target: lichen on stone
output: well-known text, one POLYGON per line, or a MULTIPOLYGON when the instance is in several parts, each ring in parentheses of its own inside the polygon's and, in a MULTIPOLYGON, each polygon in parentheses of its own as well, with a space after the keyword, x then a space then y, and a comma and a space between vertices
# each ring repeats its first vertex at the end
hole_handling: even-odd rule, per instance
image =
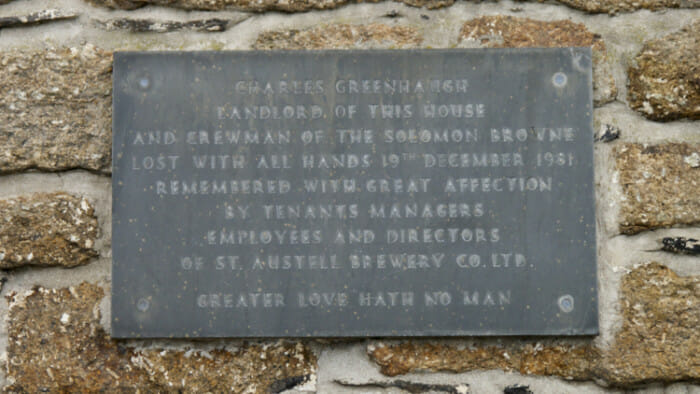
POLYGON ((669 8, 696 8, 700 7, 700 3, 696 0, 557 0, 557 1, 573 8, 585 11, 591 13, 602 13, 615 14, 619 12, 629 12, 642 9, 646 9, 654 11, 669 8))
MULTIPOLYGON (((334 9, 346 4, 359 2, 363 0, 88 0, 94 4, 119 9, 134 9, 148 5, 158 5, 191 10, 233 10, 259 12, 271 11, 300 12, 315 10, 321 10, 334 9)), ((411 6, 432 9, 442 8, 454 4, 455 0, 395 0, 411 6)), ((383 0, 366 0, 370 2, 379 2, 383 0)))
MULTIPOLYGON (((112 8, 123 9, 134 9, 148 5, 157 5, 196 10, 222 10, 229 9, 258 12, 272 11, 301 12, 317 10, 333 9, 349 3, 364 2, 360 0, 224 0, 87 0, 95 4, 112 8)), ((592 13, 605 13, 614 14, 620 12, 627 12, 642 9, 658 10, 668 8, 696 8, 700 6, 697 0, 555 0, 569 7, 592 13)), ((393 0, 412 6, 433 9, 454 5, 455 0, 393 0)), ((383 0, 368 0, 368 2, 379 2, 383 0)), ((533 1, 542 2, 545 0, 530 0, 533 1)))
POLYGON ((656 228, 694 225, 700 223, 700 169, 689 165, 684 158, 700 151, 700 144, 667 143, 658 145, 626 144, 615 147, 612 151, 616 161, 617 178, 622 192, 620 204, 620 232, 624 234, 633 234, 656 228))
POLYGON ((542 21, 526 18, 496 15, 479 17, 468 21, 463 24, 460 34, 460 47, 516 48, 543 47, 591 47, 593 51, 593 77, 594 101, 596 105, 601 105, 614 100, 617 94, 617 89, 612 73, 605 44, 600 36, 588 30, 585 25, 568 20, 548 21, 542 21))
POLYGON ((415 28, 403 26, 390 26, 383 24, 374 23, 365 25, 335 24, 316 27, 301 30, 297 29, 281 30, 264 32, 259 35, 254 45, 254 49, 332 49, 367 48, 411 48, 419 46, 422 42, 422 38, 415 28))
POLYGON ((98 233, 98 223, 92 206, 86 199, 63 193, 37 193, 0 201, 0 268, 5 269, 27 266, 55 266, 72 267, 85 264, 98 255, 95 249, 95 243, 98 233))
POLYGON ((105 295, 104 289, 96 285, 83 283, 78 286, 58 289, 36 288, 24 294, 10 294, 7 298, 9 302, 7 365, 7 379, 10 384, 3 389, 7 392, 161 392, 202 393, 208 392, 263 393, 273 392, 313 379, 316 366, 316 355, 302 342, 275 341, 244 343, 233 349, 211 347, 189 343, 181 348, 135 347, 110 338, 100 324, 100 302, 105 295))
POLYGON ((68 12, 58 9, 47 9, 27 14, 0 17, 0 29, 4 28, 13 27, 31 26, 58 21, 73 19, 77 18, 79 15, 72 12, 68 12))
POLYGON ((87 44, 80 48, 37 50, 15 50, 0 52, 0 147, 0 173, 9 173, 32 169, 47 171, 57 171, 79 168, 108 174, 111 170, 111 77, 112 55, 87 44))
POLYGON ((140 32, 163 33, 177 31, 219 32, 224 32, 231 26, 236 24, 245 19, 233 20, 217 18, 194 20, 184 22, 168 20, 164 21, 160 21, 151 19, 129 18, 115 18, 117 19, 101 20, 95 21, 96 26, 109 31, 118 30, 125 30, 133 32, 140 32))
POLYGON ((678 31, 660 38, 646 42, 628 71, 629 76, 628 99, 630 107, 650 119, 660 121, 667 121, 681 118, 700 119, 700 19, 678 31))
POLYGON ((700 276, 681 277, 666 267, 657 263, 638 266, 622 278, 620 300, 623 323, 612 344, 604 348, 585 342, 568 343, 564 340, 516 341, 500 346, 485 346, 459 347, 448 344, 437 344, 421 341, 408 341, 394 345, 372 344, 367 349, 369 357, 378 364, 382 373, 391 377, 416 371, 440 371, 461 372, 496 369, 530 375, 558 376, 570 380, 589 380, 616 387, 633 387, 640 384, 655 382, 700 381, 700 276))

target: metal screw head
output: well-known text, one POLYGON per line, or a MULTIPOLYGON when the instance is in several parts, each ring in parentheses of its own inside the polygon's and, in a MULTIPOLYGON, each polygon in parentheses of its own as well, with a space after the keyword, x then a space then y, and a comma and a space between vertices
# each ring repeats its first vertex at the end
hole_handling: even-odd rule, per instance
POLYGON ((552 77, 552 83, 557 87, 564 87, 567 83, 568 78, 567 78, 566 74, 565 74, 561 72, 556 72, 552 77))
POLYGON ((138 310, 142 312, 146 312, 150 307, 150 302, 149 300, 145 298, 141 298, 140 301, 139 299, 136 306, 138 310))
POLYGON ((573 311, 574 309, 574 298, 570 295, 567 294, 560 297, 559 297, 558 301, 558 305, 561 311, 565 313, 569 313, 573 311))
POLYGON ((138 83, 140 89, 145 90, 149 88, 150 86, 150 81, 148 77, 144 76, 140 78, 139 77, 138 83))

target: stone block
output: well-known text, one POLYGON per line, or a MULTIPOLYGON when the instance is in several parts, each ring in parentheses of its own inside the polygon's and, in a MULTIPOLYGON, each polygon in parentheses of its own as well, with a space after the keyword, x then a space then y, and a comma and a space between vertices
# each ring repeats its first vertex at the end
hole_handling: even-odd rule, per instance
POLYGON ((109 173, 111 165, 111 75, 112 55, 86 44, 80 48, 63 49, 59 50, 5 51, 0 54, 0 144, 3 148, 0 152, 0 173, 9 173, 32 169, 47 171, 57 171, 79 168, 101 173, 109 173))
POLYGON ((650 119, 660 121, 665 121, 683 118, 698 120, 700 116, 700 19, 678 31, 660 38, 646 42, 628 72, 629 76, 628 99, 630 107, 650 119))
POLYGON ((316 356, 305 344, 298 342, 256 342, 239 344, 230 348, 189 343, 183 349, 152 347, 137 349, 126 343, 110 339, 100 324, 100 303, 105 294, 102 288, 93 284, 83 283, 78 286, 58 289, 36 288, 25 294, 9 294, 7 369, 8 392, 166 392, 197 393, 214 392, 261 393, 278 392, 315 380, 316 356))
POLYGON ((691 144, 669 143, 658 145, 626 144, 615 147, 613 152, 616 162, 616 173, 614 179, 618 181, 622 192, 620 204, 620 233, 633 234, 643 231, 657 228, 694 225, 700 223, 700 166, 694 166, 695 157, 700 155, 700 144, 691 144))
POLYGON ((0 268, 4 269, 28 266, 55 266, 72 267, 85 264, 98 255, 94 247, 98 232, 98 223, 92 206, 86 199, 63 193, 39 193, 0 201, 0 268))
POLYGON ((376 23, 365 25, 354 25, 344 24, 328 25, 301 30, 295 29, 263 32, 257 39, 254 45, 254 49, 348 49, 385 48, 415 48, 421 44, 422 38, 415 28, 402 26, 391 26, 376 23))

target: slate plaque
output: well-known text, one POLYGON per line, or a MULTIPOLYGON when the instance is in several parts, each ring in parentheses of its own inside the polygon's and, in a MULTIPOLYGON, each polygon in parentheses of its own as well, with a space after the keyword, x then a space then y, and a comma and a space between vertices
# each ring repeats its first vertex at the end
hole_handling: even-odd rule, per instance
POLYGON ((592 335, 597 333, 596 256, 593 182, 591 53, 589 48, 547 49, 431 50, 391 51, 116 53, 114 58, 112 336, 117 337, 277 337, 511 335, 592 335))

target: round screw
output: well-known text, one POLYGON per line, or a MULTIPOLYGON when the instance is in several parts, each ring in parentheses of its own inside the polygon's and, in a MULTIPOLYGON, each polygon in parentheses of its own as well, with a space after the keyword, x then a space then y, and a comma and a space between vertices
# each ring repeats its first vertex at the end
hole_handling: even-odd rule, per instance
POLYGON ((560 297, 559 297, 558 301, 558 305, 562 312, 567 313, 569 313, 573 311, 574 307, 574 298, 570 295, 567 294, 560 297))
POLYGON ((150 307, 150 301, 145 298, 141 298, 137 303, 137 309, 142 312, 146 312, 150 307))
POLYGON ((566 75, 562 72, 558 72, 553 75, 552 79, 552 83, 557 87, 564 87, 566 84, 568 79, 566 75))
POLYGON ((145 77, 141 77, 138 82, 139 87, 144 90, 148 89, 150 86, 150 81, 147 77, 143 76, 145 77))

